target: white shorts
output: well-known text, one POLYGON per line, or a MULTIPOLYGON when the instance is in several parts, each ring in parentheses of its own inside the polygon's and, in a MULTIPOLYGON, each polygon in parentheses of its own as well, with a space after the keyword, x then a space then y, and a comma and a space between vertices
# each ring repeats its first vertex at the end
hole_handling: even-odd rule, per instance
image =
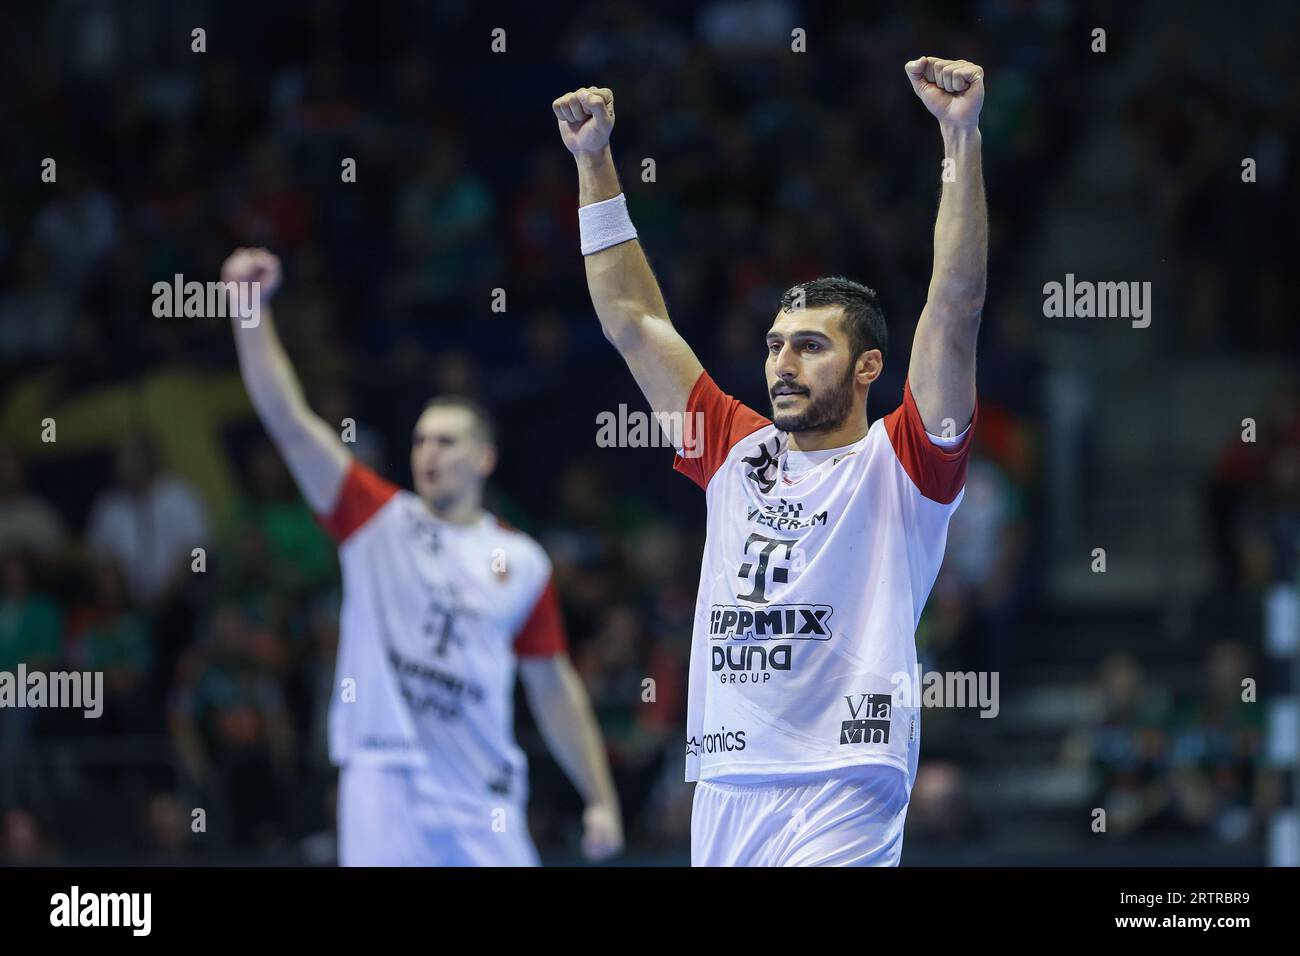
POLYGON ((905 773, 891 766, 865 765, 815 775, 794 777, 787 783, 733 784, 700 781, 695 790, 691 823, 692 866, 896 866, 900 862, 905 817, 910 794, 905 773))
POLYGON ((515 801, 492 802, 490 798, 475 806, 447 799, 429 774, 415 769, 353 766, 340 769, 338 798, 339 862, 340 866, 538 866, 540 861, 528 831, 525 806, 515 801))

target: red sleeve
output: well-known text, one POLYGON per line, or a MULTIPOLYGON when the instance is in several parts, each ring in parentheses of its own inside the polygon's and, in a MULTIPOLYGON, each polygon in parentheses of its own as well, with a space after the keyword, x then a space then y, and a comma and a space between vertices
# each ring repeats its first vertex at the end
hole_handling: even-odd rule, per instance
POLYGON ((553 580, 548 580, 529 616, 515 638, 513 647, 516 655, 520 657, 532 657, 549 656, 566 651, 568 646, 564 624, 557 593, 553 580))
POLYGON ((896 455, 911 480, 923 496, 941 504, 950 504, 964 486, 971 446, 978 415, 978 400, 973 412, 969 430, 959 445, 946 447, 934 444, 929 438, 907 381, 905 381, 902 405, 884 418, 886 431, 896 455))
POLYGON ((368 521, 397 491, 397 487, 355 459, 351 463, 332 513, 326 516, 318 516, 318 521, 337 542, 341 543, 368 521))
POLYGON ((678 454, 674 460, 674 468, 705 488, 737 442, 772 422, 723 392, 706 372, 702 372, 691 392, 686 407, 687 417, 682 430, 683 445, 687 455, 678 454))

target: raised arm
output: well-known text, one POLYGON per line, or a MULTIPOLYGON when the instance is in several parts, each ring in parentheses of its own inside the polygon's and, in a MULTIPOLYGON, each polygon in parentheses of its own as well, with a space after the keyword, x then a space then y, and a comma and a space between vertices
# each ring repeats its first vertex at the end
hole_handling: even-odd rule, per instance
POLYGON ((945 149, 945 162, 941 197, 934 234, 934 260, 928 296, 916 330, 908 376, 909 386, 927 431, 938 436, 960 433, 971 421, 975 406, 976 340, 985 297, 988 237, 978 120, 984 92, 983 69, 967 61, 924 57, 907 63, 905 69, 917 95, 939 122, 945 149))
POLYGON ((276 332, 269 302, 281 279, 279 258, 264 249, 238 249, 227 259, 222 268, 222 282, 259 282, 260 292, 259 315, 250 318, 230 312, 241 374, 253 406, 311 508, 319 514, 331 514, 352 458, 335 432, 308 408, 297 378, 276 332))
MULTIPOLYGON (((684 413, 691 390, 703 370, 695 354, 673 326, 657 282, 637 238, 633 237, 585 256, 585 267, 591 298, 606 337, 619 351, 655 413, 684 413)), ((615 119, 612 90, 592 87, 571 92, 554 101, 553 106, 562 139, 575 158, 578 170, 580 207, 589 207, 621 197, 621 189, 608 144, 615 119)))

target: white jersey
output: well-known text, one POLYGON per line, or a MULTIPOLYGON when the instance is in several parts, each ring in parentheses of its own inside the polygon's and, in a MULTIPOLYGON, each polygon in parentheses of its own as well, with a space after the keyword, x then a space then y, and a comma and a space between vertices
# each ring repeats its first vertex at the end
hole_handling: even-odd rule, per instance
POLYGON ((399 766, 425 770, 445 796, 479 802, 485 798, 523 800, 527 789, 527 763, 512 734, 516 656, 548 655, 564 651, 566 642, 549 560, 537 542, 488 515, 469 527, 436 518, 415 494, 399 489, 354 460, 333 512, 321 521, 338 542, 343 586, 338 656, 329 719, 330 756, 335 765, 399 766))
POLYGON ((692 639, 686 745, 686 779, 743 783, 864 764, 894 765, 913 781, 919 752, 920 703, 913 684, 916 668, 915 629, 942 560, 949 519, 961 501, 974 421, 959 444, 942 448, 928 437, 907 384, 902 405, 849 447, 804 453, 788 451, 788 434, 725 393, 704 372, 693 388, 686 409, 704 425, 699 457, 675 459, 674 466, 706 490, 707 531, 692 639))

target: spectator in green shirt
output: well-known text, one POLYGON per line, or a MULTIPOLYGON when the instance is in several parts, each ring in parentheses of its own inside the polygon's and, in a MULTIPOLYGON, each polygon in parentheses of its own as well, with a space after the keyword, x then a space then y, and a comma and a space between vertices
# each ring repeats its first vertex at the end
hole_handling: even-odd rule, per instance
POLYGON ((67 645, 69 663, 80 670, 103 672, 106 699, 104 714, 95 729, 110 732, 162 731, 161 694, 153 692, 149 680, 155 660, 147 618, 129 605, 124 577, 114 562, 101 562, 92 567, 90 596, 76 605, 68 614, 67 645))
POLYGON ((47 669, 57 664, 60 654, 61 614, 54 600, 34 587, 29 559, 24 555, 12 554, 3 558, 0 564, 0 670, 13 672, 19 664, 26 664, 29 669, 47 669))
POLYGON ((263 441, 256 446, 250 458, 251 495, 240 502, 232 552, 234 556, 233 578, 240 583, 254 583, 257 588, 298 596, 331 587, 337 577, 337 566, 333 544, 293 486, 282 462, 270 443, 263 441))

